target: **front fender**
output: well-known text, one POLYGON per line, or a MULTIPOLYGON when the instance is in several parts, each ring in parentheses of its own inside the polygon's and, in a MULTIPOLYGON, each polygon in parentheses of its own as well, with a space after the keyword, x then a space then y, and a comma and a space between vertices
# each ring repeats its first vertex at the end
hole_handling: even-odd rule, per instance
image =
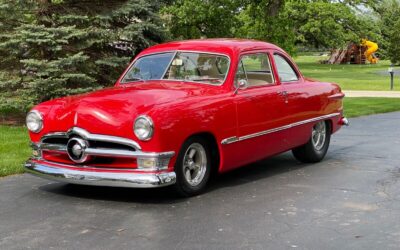
POLYGON ((148 141, 140 143, 144 150, 157 151, 161 151, 168 150, 177 152, 175 156, 170 163, 170 168, 173 168, 178 154, 184 141, 188 139, 192 135, 205 132, 212 134, 215 138, 220 149, 221 165, 223 153, 221 150, 221 141, 225 138, 236 135, 237 129, 237 121, 235 105, 231 99, 231 95, 226 94, 222 96, 202 97, 164 106, 154 109, 148 114, 153 120, 155 129, 153 138, 148 141))

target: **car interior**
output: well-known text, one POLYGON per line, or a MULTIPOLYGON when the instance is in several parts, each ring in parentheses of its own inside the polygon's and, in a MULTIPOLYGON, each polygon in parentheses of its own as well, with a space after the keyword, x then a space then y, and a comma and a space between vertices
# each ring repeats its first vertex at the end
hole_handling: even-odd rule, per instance
POLYGON ((242 62, 249 86, 249 87, 256 86, 266 85, 274 83, 274 79, 272 73, 268 56, 267 54, 259 53, 261 54, 247 55, 242 58, 242 62))

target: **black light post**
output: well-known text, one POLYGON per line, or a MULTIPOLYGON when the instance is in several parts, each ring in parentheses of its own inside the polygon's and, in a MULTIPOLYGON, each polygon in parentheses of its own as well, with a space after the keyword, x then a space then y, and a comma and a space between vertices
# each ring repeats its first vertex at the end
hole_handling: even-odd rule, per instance
POLYGON ((391 64, 388 70, 389 74, 390 74, 391 80, 390 89, 393 90, 394 84, 394 72, 395 74, 393 67, 395 65, 391 64))

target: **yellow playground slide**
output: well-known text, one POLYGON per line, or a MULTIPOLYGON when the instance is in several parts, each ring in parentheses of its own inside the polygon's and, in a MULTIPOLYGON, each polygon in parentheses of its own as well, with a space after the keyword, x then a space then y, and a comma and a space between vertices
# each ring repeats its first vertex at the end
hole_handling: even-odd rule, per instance
POLYGON ((378 44, 371 41, 365 40, 367 39, 362 39, 362 45, 367 47, 367 49, 365 52, 366 59, 372 64, 376 64, 378 61, 374 54, 378 49, 378 44))

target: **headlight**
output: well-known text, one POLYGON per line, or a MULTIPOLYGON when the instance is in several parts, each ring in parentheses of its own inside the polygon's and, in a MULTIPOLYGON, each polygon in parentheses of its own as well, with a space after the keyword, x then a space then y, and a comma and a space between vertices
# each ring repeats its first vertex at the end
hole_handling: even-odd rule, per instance
POLYGON ((154 130, 153 123, 150 117, 142 115, 137 118, 136 119, 134 125, 134 132, 137 138, 144 141, 149 140, 150 140, 153 134, 153 128, 154 130))
POLYGON ((41 115, 38 111, 34 110, 28 113, 26 117, 26 125, 28 129, 32 132, 37 133, 41 131, 43 127, 43 119, 41 115))

